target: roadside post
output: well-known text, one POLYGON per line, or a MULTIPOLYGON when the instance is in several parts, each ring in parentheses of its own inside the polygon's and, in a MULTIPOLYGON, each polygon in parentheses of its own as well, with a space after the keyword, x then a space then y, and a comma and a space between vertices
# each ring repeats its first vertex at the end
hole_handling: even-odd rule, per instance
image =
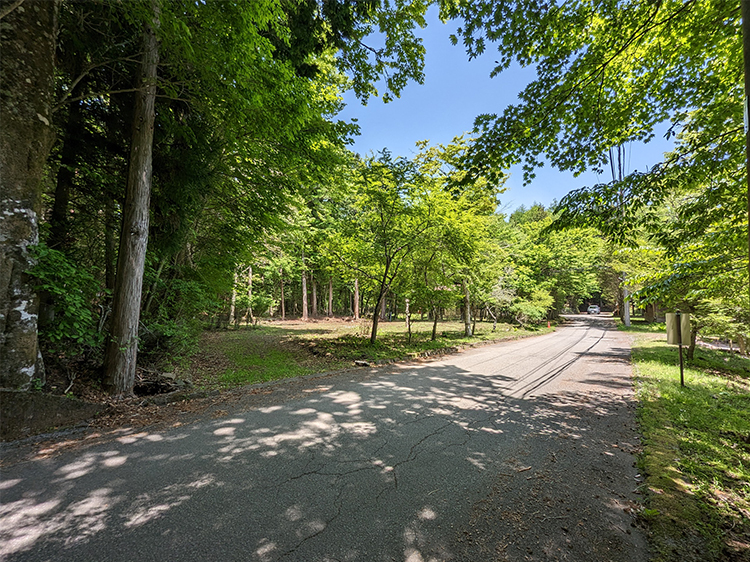
POLYGON ((683 351, 682 349, 683 341, 690 338, 690 314, 683 314, 678 310, 674 313, 666 313, 667 340, 667 344, 678 345, 679 349, 680 376, 681 386, 685 387, 684 378, 684 372, 683 351))

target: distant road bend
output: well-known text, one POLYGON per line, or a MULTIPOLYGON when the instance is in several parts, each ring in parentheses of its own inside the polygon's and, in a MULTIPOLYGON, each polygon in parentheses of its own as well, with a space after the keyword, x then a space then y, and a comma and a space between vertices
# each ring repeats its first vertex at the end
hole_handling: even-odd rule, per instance
POLYGON ((223 404, 203 420, 164 431, 126 431, 108 435, 52 457, 22 462, 3 468, 0 489, 0 559, 10 561, 368 561, 508 561, 545 560, 646 562, 645 536, 633 522, 634 491, 639 483, 634 454, 640 448, 635 427, 628 336, 617 331, 609 318, 576 316, 552 334, 482 347, 434 361, 282 382, 271 393, 251 395, 223 404))

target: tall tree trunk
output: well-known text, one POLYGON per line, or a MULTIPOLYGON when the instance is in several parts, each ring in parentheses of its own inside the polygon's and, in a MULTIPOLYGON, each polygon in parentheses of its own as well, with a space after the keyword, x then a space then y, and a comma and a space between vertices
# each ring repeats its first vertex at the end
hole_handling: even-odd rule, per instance
POLYGON ((467 280, 464 278, 462 282, 464 293, 464 313, 465 337, 471 337, 473 334, 471 322, 471 300, 470 293, 467 280))
POLYGON ((317 287, 317 283, 314 276, 315 275, 311 276, 312 292, 312 316, 317 318, 318 312, 318 306, 317 287))
POLYGON ((307 280, 307 274, 303 270, 302 277, 302 321, 309 321, 308 308, 308 303, 307 280))
POLYGON ((487 311, 487 312, 491 317, 493 319, 493 323, 492 332, 496 332, 497 320, 497 316, 488 306, 487 311))
POLYGON ((230 309, 228 323, 230 325, 235 324, 238 319, 236 312, 237 287, 238 281, 238 275, 236 271, 234 273, 232 289, 230 304, 230 309))
POLYGON ((328 317, 333 317, 333 281, 332 277, 329 279, 328 292, 328 302, 327 313, 328 317))
POLYGON ((307 277, 307 273, 305 269, 305 254, 303 248, 302 253, 302 316, 302 321, 308 321, 309 317, 308 312, 308 300, 307 277))
POLYGON ((355 279, 354 284, 354 319, 359 321, 360 313, 360 307, 359 309, 360 301, 359 286, 358 279, 355 279))
POLYGON ((433 306, 433 323, 431 339, 433 341, 435 341, 436 337, 437 328, 438 322, 438 308, 437 306, 433 306))
POLYGON ((131 148, 119 251, 116 283, 113 304, 111 336, 107 345, 105 360, 105 384, 112 395, 121 397, 131 395, 135 380, 138 340, 138 330, 145 258, 148 239, 150 196, 152 173, 152 159, 157 69, 159 54, 155 29, 159 24, 159 9, 153 2, 153 21, 144 25, 142 48, 143 53, 134 110, 131 148))
POLYGON ((279 270, 280 276, 280 291, 281 319, 285 321, 285 300, 284 289, 283 270, 281 269, 279 270))
POLYGON ((250 321, 254 324, 255 322, 253 310, 252 299, 253 274, 252 266, 248 266, 248 314, 250 321))
POLYGON ((374 345, 376 341, 379 322, 379 317, 378 310, 380 307, 381 302, 385 297, 381 290, 381 293, 378 298, 376 302, 373 317, 372 329, 371 330, 370 344, 374 345))
POLYGON ((406 324, 408 335, 408 343, 411 343, 412 336, 411 327, 410 308, 409 306, 410 302, 408 298, 405 301, 405 310, 406 324))
POLYGON ((649 303, 645 306, 644 317, 646 322, 651 323, 655 322, 655 303, 649 303))
POLYGON ((75 102, 70 107, 68 120, 66 126, 64 143, 61 152, 60 166, 58 171, 53 206, 50 218, 50 232, 48 242, 49 247, 60 250, 65 250, 68 246, 68 221, 70 194, 73 187, 73 182, 77 160, 80 155, 81 145, 78 139, 81 135, 82 111, 82 102, 75 102))
POLYGON ((33 281, 26 272, 36 264, 28 249, 39 242, 38 218, 41 212, 42 181, 46 163, 54 136, 51 126, 55 68, 55 54, 59 0, 28 0, 22 4, 2 3, 3 13, 0 22, 0 197, 0 388, 29 389, 34 379, 44 382, 44 369, 37 338, 38 302, 33 281))
POLYGON ((116 231, 115 210, 115 201, 112 199, 108 199, 105 208, 105 231, 104 235, 105 249, 105 287, 112 293, 114 293, 116 274, 115 276, 116 254, 116 239, 117 235, 116 231))

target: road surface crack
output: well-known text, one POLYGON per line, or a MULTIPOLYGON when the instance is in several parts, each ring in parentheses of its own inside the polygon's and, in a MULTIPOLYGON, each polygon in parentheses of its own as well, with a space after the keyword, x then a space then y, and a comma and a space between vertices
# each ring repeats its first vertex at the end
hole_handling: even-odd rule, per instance
POLYGON ((342 503, 341 498, 344 492, 343 488, 337 488, 336 497, 334 501, 335 511, 333 515, 324 521, 324 523, 322 527, 311 534, 301 539, 296 545, 284 552, 281 556, 282 559, 295 554, 304 544, 325 532, 332 523, 341 515, 342 503))

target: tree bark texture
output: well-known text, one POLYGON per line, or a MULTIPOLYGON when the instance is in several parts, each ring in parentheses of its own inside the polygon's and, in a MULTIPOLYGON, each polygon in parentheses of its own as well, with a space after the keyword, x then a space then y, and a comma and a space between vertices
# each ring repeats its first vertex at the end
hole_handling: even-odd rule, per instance
POLYGON ((308 321, 309 317, 308 310, 308 302, 307 279, 307 275, 305 270, 304 272, 305 258, 304 249, 302 255, 302 261, 303 269, 301 282, 302 282, 302 321, 308 321))
POLYGON ((106 201, 105 210, 105 223, 104 227, 105 255, 105 284, 107 289, 114 292, 116 272, 117 233, 117 222, 115 218, 115 201, 111 199, 106 201))
POLYGON ((373 319, 370 340, 370 344, 374 345, 376 341, 379 322, 379 316, 378 311, 380 307, 381 302, 385 297, 381 288, 381 292, 375 305, 375 308, 373 314, 373 319))
POLYGON ((490 307, 487 307, 486 310, 488 315, 493 319, 493 323, 492 332, 496 331, 497 322, 497 318, 496 314, 492 311, 490 307))
POLYGON ((471 320, 471 298, 468 283, 465 277, 462 282, 464 293, 464 316, 465 332, 465 336, 470 337, 473 335, 471 320))
POLYGON ((438 309, 435 305, 433 308, 433 324, 431 336, 431 341, 435 341, 436 339, 437 328, 438 322, 438 309))
POLYGON ((313 317, 317 317, 318 313, 317 290, 317 283, 313 275, 311 279, 312 289, 312 313, 313 317))
POLYGON ((81 102, 74 102, 70 108, 66 128, 64 144, 61 151, 60 166, 58 172, 53 206, 50 218, 50 230, 48 242, 49 247, 60 250, 66 249, 69 243, 68 236, 68 221, 70 194, 73 187, 76 163, 82 147, 78 140, 81 136, 82 109, 81 102))
POLYGON ((229 321, 229 325, 235 324, 238 319, 236 312, 237 289, 238 279, 238 275, 236 271, 235 271, 233 279, 233 283, 230 304, 229 321))
POLYGON ((631 302, 629 298, 629 293, 628 288, 625 284, 627 280, 627 277, 625 273, 623 273, 623 286, 622 290, 623 294, 622 321, 625 326, 631 326, 630 315, 630 310, 631 302))
POLYGON ((328 301, 327 316, 332 318, 333 314, 333 281, 330 277, 328 288, 328 301))
POLYGON ((359 300, 360 302, 359 286, 358 279, 354 279, 354 310, 353 312, 355 320, 359 320, 360 315, 359 300))
POLYGON ((22 4, 3 1, 0 5, 4 17, 0 21, 0 349, 0 387, 27 390, 35 378, 44 382, 44 370, 37 338, 38 298, 33 288, 34 284, 26 272, 35 264, 29 248, 39 242, 38 218, 41 211, 42 180, 47 159, 55 135, 50 125, 54 91, 55 53, 59 0, 28 0, 22 4))
POLYGON ((302 272, 302 320, 306 322, 309 318, 308 305, 307 277, 306 272, 302 272))
POLYGON ((280 295, 281 315, 281 319, 285 321, 285 300, 284 289, 283 270, 279 269, 280 277, 280 295))
POLYGON ((154 5, 154 23, 145 23, 142 49, 143 55, 135 104, 130 157, 117 268, 110 339, 107 345, 105 360, 105 384, 110 392, 117 396, 131 395, 135 380, 139 323, 144 267, 148 238, 150 197, 152 174, 152 160, 157 68, 159 56, 155 28, 159 24, 158 8, 154 5))
POLYGON ((253 275, 252 266, 248 266, 248 304, 247 315, 252 323, 254 324, 253 312, 252 305, 252 289, 253 275))
POLYGON ((411 343, 412 334, 411 329, 410 307, 410 303, 409 299, 405 299, 405 308, 406 326, 408 334, 408 343, 411 343))

